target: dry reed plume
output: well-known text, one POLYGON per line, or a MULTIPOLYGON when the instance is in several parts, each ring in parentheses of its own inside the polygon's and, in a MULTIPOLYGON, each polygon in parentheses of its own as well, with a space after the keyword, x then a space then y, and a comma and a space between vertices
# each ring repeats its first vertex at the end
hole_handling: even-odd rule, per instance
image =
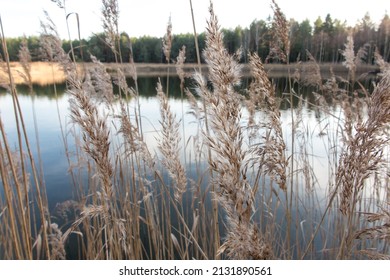
POLYGON ((248 154, 243 145, 243 132, 240 124, 241 116, 241 98, 234 87, 241 83, 241 67, 237 61, 241 54, 229 55, 223 44, 223 37, 211 2, 210 4, 210 19, 208 23, 206 35, 206 47, 204 51, 204 55, 209 71, 209 79, 213 86, 213 91, 208 90, 204 79, 199 73, 193 76, 198 86, 198 92, 206 107, 205 109, 209 117, 210 130, 211 134, 204 133, 206 141, 212 152, 209 161, 210 168, 216 174, 211 183, 216 186, 214 195, 226 213, 227 234, 218 253, 226 252, 229 257, 236 259, 266 259, 272 256, 271 250, 262 239, 251 221, 251 216, 254 200, 254 193, 246 178, 247 174, 248 154))
POLYGON ((175 115, 171 112, 168 100, 163 91, 161 83, 159 81, 156 88, 160 104, 161 123, 162 129, 161 131, 162 135, 159 144, 159 149, 164 158, 163 163, 173 181, 174 187, 174 194, 176 201, 180 202, 183 194, 186 190, 187 184, 187 179, 185 169, 180 161, 180 146, 181 138, 179 132, 179 128, 180 124, 175 120, 175 115))
POLYGON ((172 33, 172 26, 171 19, 170 17, 167 26, 166 34, 164 35, 163 42, 163 51, 167 62, 170 63, 171 52, 173 36, 172 33))
POLYGON ((117 0, 102 0, 102 10, 101 8, 102 16, 103 28, 106 35, 106 42, 113 52, 116 58, 117 63, 118 61, 117 55, 119 55, 118 51, 120 50, 118 43, 119 37, 118 39, 119 29, 119 9, 117 0))
MULTIPOLYGON (((262 108, 264 103, 267 122, 255 124, 266 129, 265 135, 262 138, 264 144, 256 148, 256 152, 258 155, 260 162, 260 167, 264 165, 265 167, 265 172, 273 178, 282 190, 287 191, 286 180, 287 180, 286 171, 288 164, 285 154, 286 146, 283 137, 282 127, 280 118, 279 105, 276 100, 275 91, 268 78, 260 59, 257 54, 250 55, 250 65, 251 73, 254 79, 249 88, 250 106, 254 105, 262 108)), ((250 118, 253 118, 253 109, 249 112, 252 112, 250 118)))
MULTIPOLYGON (((339 164, 336 175, 336 185, 339 189, 340 195, 340 210, 348 219, 348 224, 347 229, 343 237, 339 254, 339 258, 349 257, 351 253, 353 242, 354 215, 356 210, 356 206, 361 199, 362 192, 366 185, 366 181, 383 167, 384 160, 383 155, 384 149, 388 141, 388 136, 386 132, 386 127, 390 119, 390 71, 385 71, 381 80, 373 92, 368 105, 368 118, 366 121, 357 123, 354 134, 350 131, 349 136, 346 140, 346 148, 341 155, 339 164)), ((377 228, 378 232, 383 228, 377 228)), ((351 126, 346 124, 347 129, 351 126)), ((375 231, 373 228, 371 232, 375 231)))
POLYGON ((356 61, 357 57, 355 56, 354 47, 354 43, 352 35, 350 33, 347 38, 347 42, 345 45, 345 50, 342 50, 341 53, 344 57, 345 59, 343 62, 343 64, 349 71, 350 80, 355 81, 356 63, 356 61))
POLYGON ((386 71, 382 79, 372 94, 371 100, 368 111, 368 119, 362 124, 358 124, 355 135, 350 139, 347 140, 347 148, 341 156, 339 167, 337 173, 337 179, 338 185, 341 189, 341 202, 340 209, 343 214, 350 214, 354 211, 354 207, 359 198, 359 194, 363 189, 365 180, 380 168, 380 164, 382 160, 383 149, 386 144, 386 139, 384 132, 385 125, 389 122, 390 106, 390 71, 386 71))
POLYGON ((272 33, 271 31, 272 40, 270 46, 270 52, 266 60, 267 61, 274 59, 276 59, 283 63, 288 63, 290 51, 289 26, 285 16, 276 2, 273 0, 272 1, 271 7, 274 12, 274 18, 272 24, 272 33))

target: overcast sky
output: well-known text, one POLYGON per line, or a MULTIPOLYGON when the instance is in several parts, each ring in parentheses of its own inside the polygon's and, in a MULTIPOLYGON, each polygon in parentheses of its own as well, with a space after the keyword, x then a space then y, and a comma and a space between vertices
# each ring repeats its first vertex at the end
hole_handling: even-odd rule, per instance
MULTIPOLYGON (((132 37, 147 35, 160 37, 164 35, 169 17, 172 17, 173 33, 183 33, 192 32, 192 24, 189 0, 119 0, 120 18, 120 31, 125 31, 132 37)), ((312 23, 319 15, 323 20, 329 12, 333 19, 346 20, 348 25, 353 25, 368 12, 371 18, 375 23, 379 23, 385 14, 390 12, 390 0, 324 0, 320 1, 312 0, 277 0, 278 4, 288 19, 293 18, 298 21, 309 19, 312 23)), ((0 0, 0 13, 4 28, 4 32, 7 37, 16 37, 24 35, 38 35, 40 31, 40 19, 44 19, 43 10, 48 11, 56 25, 62 38, 68 38, 65 26, 65 18, 64 11, 60 9, 50 0, 0 0)), ((237 26, 248 27, 254 19, 265 19, 273 13, 270 7, 271 0, 213 0, 215 11, 223 28, 233 28, 237 26)), ((87 38, 93 33, 102 32, 101 15, 101 0, 66 0, 67 13, 75 12, 79 14, 81 27, 82 37, 87 38)), ((192 0, 195 16, 197 31, 204 32, 208 13, 209 0, 192 0)), ((70 15, 69 20, 72 38, 76 38, 77 30, 75 17, 70 15)))

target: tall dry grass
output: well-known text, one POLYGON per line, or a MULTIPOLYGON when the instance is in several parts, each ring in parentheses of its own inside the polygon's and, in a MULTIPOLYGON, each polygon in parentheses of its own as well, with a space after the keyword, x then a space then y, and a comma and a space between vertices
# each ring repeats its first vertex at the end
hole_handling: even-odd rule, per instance
MULTIPOLYGON (((7 138, 6 125, 1 122, 0 165, 1 182, 0 203, 0 257, 6 259, 64 259, 68 258, 93 259, 342 259, 360 258, 388 259, 389 215, 389 188, 385 189, 385 196, 377 195, 387 184, 388 164, 384 161, 388 140, 390 70, 377 53, 377 60, 382 70, 381 79, 372 92, 362 87, 356 90, 354 72, 356 59, 350 37, 343 52, 351 80, 342 80, 332 72, 328 81, 322 78, 319 65, 309 53, 310 61, 288 78, 284 95, 278 94, 275 82, 268 77, 264 64, 257 54, 248 54, 251 77, 247 88, 243 89, 241 50, 231 55, 223 45, 223 35, 212 2, 206 32, 206 47, 203 52, 208 71, 205 75, 200 68, 189 75, 184 71, 186 47, 182 48, 177 59, 171 58, 172 27, 169 22, 164 42, 164 52, 168 64, 174 63, 179 77, 182 102, 181 116, 173 112, 170 102, 168 85, 171 73, 167 73, 166 87, 159 79, 155 92, 160 106, 160 122, 154 130, 159 148, 154 152, 148 144, 142 124, 141 102, 135 64, 130 60, 132 87, 120 66, 108 74, 106 66, 92 57, 92 64, 87 67, 75 65, 72 53, 64 53, 54 22, 47 16, 42 25, 41 48, 51 65, 59 65, 65 74, 71 123, 61 130, 73 184, 74 198, 57 204, 55 211, 49 212, 42 170, 38 171, 23 123, 23 114, 18 104, 18 95, 7 55, 3 54, 8 87, 14 102, 15 120, 18 125, 18 147, 13 150, 7 138), (327 181, 324 186, 318 179, 315 162, 318 147, 313 147, 313 137, 321 138, 327 151, 327 181), (318 128, 311 128, 302 114, 304 106, 311 106, 318 116, 318 128), (186 136, 186 118, 194 118, 197 124, 197 134, 186 136), (282 118, 281 104, 289 104, 290 116, 282 118), (303 89, 309 87, 313 92, 314 99, 304 98, 303 89), (68 145, 68 137, 74 137, 75 147, 68 145), (359 111, 367 103, 367 116, 359 111), (191 107, 189 113, 183 109, 186 103, 191 107), (338 116, 330 106, 339 107, 338 116), (374 202, 366 202, 373 197, 378 199, 374 202)), ((284 15, 276 2, 272 1, 274 11, 273 28, 274 34, 270 57, 289 63, 289 28, 284 15)), ((119 45, 119 8, 117 0, 102 1, 102 17, 108 45, 120 64, 122 60, 119 45)), ((28 51, 24 45, 20 56, 24 80, 33 88, 28 51)), ((55 1, 65 11, 65 2, 55 1)), ((5 50, 5 37, 2 33, 2 43, 5 50)))
MULTIPOLYGON (((17 143, 16 150, 12 149, 9 143, 3 122, 0 117, 1 143, 0 144, 1 160, 0 167, 4 197, 1 201, 1 205, 7 205, 2 207, 2 223, 11 225, 3 228, 3 236, 8 237, 12 246, 7 246, 0 253, 7 258, 24 259, 41 258, 41 257, 49 259, 53 257, 50 243, 48 237, 51 233, 50 222, 50 216, 48 212, 48 204, 44 185, 40 179, 36 161, 33 157, 28 135, 27 135, 25 123, 19 100, 15 82, 12 74, 2 22, 0 17, 1 37, 2 46, 4 51, 3 55, 5 65, 4 70, 8 76, 6 87, 12 95, 13 107, 17 133, 17 143), (39 225, 30 222, 32 218, 35 223, 39 219, 39 225), (27 171, 28 167, 31 171, 27 171)), ((20 56, 25 74, 24 78, 30 83, 30 90, 32 91, 29 61, 29 54, 23 45, 20 51, 20 56)))

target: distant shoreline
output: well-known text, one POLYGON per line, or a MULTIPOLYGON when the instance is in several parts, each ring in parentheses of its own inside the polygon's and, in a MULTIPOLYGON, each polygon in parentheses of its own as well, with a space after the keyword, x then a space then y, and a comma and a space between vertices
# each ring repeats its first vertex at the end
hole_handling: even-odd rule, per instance
MULTIPOLYGON (((169 68, 169 75, 176 76, 176 68, 175 64, 166 65, 168 64, 136 63, 137 75, 141 77, 150 76, 166 76, 169 68)), ((284 77, 288 76, 290 70, 291 76, 297 68, 301 70, 308 63, 294 63, 289 65, 283 64, 264 64, 264 67, 270 78, 284 77)), ((329 77, 331 68, 335 75, 346 77, 348 74, 348 69, 340 63, 323 63, 319 64, 321 75, 325 78, 329 77)), ((361 74, 379 69, 379 67, 375 65, 366 65, 362 64, 357 66, 356 74, 361 74)), ((184 70, 189 73, 199 69, 198 64, 184 64, 184 70)), ((243 66, 242 72, 244 77, 250 76, 249 64, 242 64, 243 66)), ((129 75, 128 69, 131 68, 129 63, 123 63, 121 67, 125 74, 129 75)), ((108 71, 113 71, 118 64, 112 63, 105 64, 108 71)), ((207 72, 207 64, 202 64, 200 68, 203 74, 207 72)))
MULTIPOLYGON (((32 62, 31 67, 32 81, 34 84, 45 85, 56 83, 63 83, 66 79, 65 75, 57 63, 41 62, 32 62)), ((176 64, 141 63, 134 63, 138 77, 150 77, 157 76, 164 77, 168 75, 176 76, 176 64)), ((291 76, 297 69, 302 69, 306 63, 295 63, 290 65, 282 64, 263 64, 270 78, 286 77, 290 71, 291 76)), ((319 64, 322 77, 325 79, 329 77, 331 68, 335 76, 340 76, 346 78, 348 74, 348 70, 342 64, 326 63, 319 64)), ((131 77, 131 73, 132 65, 129 63, 118 64, 114 63, 104 63, 107 70, 110 73, 114 72, 118 67, 123 71, 126 76, 131 77)), ((11 62, 11 68, 13 75, 14 82, 17 84, 23 84, 25 83, 20 73, 23 72, 21 65, 17 62, 11 62)), ((379 66, 373 65, 358 65, 356 72, 358 75, 377 70, 379 66)), ((198 64, 184 64, 184 71, 190 74, 199 68, 198 64)), ((4 84, 8 84, 8 77, 4 71, 0 73, 0 83, 4 84)), ((250 76, 249 68, 247 64, 243 64, 243 76, 250 76)), ((200 66, 202 73, 207 73, 207 67, 205 63, 200 66)), ((84 63, 85 68, 92 67, 93 63, 84 63)), ((81 70, 84 68, 82 64, 78 62, 78 66, 81 70)))

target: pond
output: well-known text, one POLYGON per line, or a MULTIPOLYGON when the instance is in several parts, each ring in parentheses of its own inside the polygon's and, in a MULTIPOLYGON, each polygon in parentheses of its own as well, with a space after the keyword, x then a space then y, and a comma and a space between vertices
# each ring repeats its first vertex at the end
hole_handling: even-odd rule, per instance
MULTIPOLYGON (((110 105, 94 97, 99 112, 109 127, 110 143, 109 160, 114 166, 111 176, 112 182, 116 189, 117 213, 111 222, 119 224, 130 237, 121 236, 121 242, 130 238, 134 254, 124 252, 121 256, 137 258, 200 258, 216 256, 214 244, 224 242, 232 222, 224 208, 220 206, 218 222, 214 220, 213 180, 220 175, 211 170, 208 159, 210 155, 203 138, 206 130, 204 120, 196 118, 190 102, 180 90, 180 80, 170 76, 168 104, 178 123, 176 129, 181 139, 177 143, 178 157, 186 176, 186 189, 180 202, 174 199, 174 188, 165 193, 165 189, 175 185, 178 174, 172 174, 161 150, 161 140, 163 136, 159 101, 156 90, 158 77, 142 77, 138 80, 139 98, 129 98, 125 103, 131 120, 135 127, 141 123, 140 135, 155 162, 157 173, 149 172, 142 156, 134 155, 121 134, 120 105, 118 98, 110 105), (219 238, 211 235, 216 231, 215 224, 219 230, 219 238), (127 205, 127 200, 132 204, 138 204, 137 208, 127 205), (154 233, 158 229, 160 237, 154 233)), ((339 213, 339 196, 333 196, 340 155, 345 148, 344 137, 347 105, 355 120, 367 118, 367 106, 364 97, 330 100, 312 93, 317 89, 308 87, 295 87, 295 96, 286 95, 287 78, 277 78, 273 80, 276 87, 286 160, 295 162, 287 168, 287 191, 281 191, 276 177, 261 171, 263 167, 255 164, 242 171, 250 185, 258 188, 251 214, 251 222, 272 247, 273 254, 279 258, 298 259, 302 258, 329 259, 336 258, 344 230, 345 217, 339 213)), ((34 85, 34 96, 30 96, 28 87, 18 86, 19 101, 33 155, 47 194, 47 210, 51 217, 51 222, 58 224, 63 233, 72 228, 69 241, 65 243, 67 258, 84 258, 94 255, 102 257, 98 251, 105 252, 104 246, 100 245, 93 250, 87 236, 92 236, 95 241, 109 238, 100 231, 86 230, 88 226, 92 228, 103 221, 86 222, 81 220, 94 204, 104 205, 100 188, 98 169, 93 161, 84 151, 82 131, 72 120, 69 101, 71 97, 64 84, 56 84, 56 94, 53 85, 44 86, 34 85), (71 226, 79 220, 78 229, 71 226), (70 210, 62 208, 74 203, 70 210)), ((380 208, 388 193, 384 179, 387 166, 368 179, 363 194, 357 206, 360 212, 375 212, 380 208)), ((0 92, 0 117, 5 129, 9 145, 14 151, 18 151, 18 137, 11 94, 4 90, 0 92)), ((240 124, 243 132, 242 147, 246 151, 265 141, 266 127, 258 127, 256 137, 250 137, 249 113, 243 98, 240 124)), ((366 240, 352 246, 358 251, 374 245, 385 251, 389 249, 383 242, 366 240)), ((355 232, 369 226, 359 215, 360 222, 354 226, 355 232)), ((252 81, 244 78, 240 90, 243 97, 247 95, 245 89, 252 81)), ((267 113, 258 108, 256 119, 266 122, 267 113)), ((4 188, 0 188, 1 207, 6 208, 4 188)), ((188 79, 186 86, 194 93, 196 84, 188 79)), ((162 77, 162 86, 166 89, 167 77, 162 77)), ((175 141, 174 133, 166 138, 175 141)), ((353 258, 359 258, 359 254, 352 253, 353 258)), ((134 86, 134 82, 129 79, 128 84, 134 86)), ((119 233, 112 231, 113 238, 119 233)), ((92 220, 97 218, 91 213, 92 220)))

